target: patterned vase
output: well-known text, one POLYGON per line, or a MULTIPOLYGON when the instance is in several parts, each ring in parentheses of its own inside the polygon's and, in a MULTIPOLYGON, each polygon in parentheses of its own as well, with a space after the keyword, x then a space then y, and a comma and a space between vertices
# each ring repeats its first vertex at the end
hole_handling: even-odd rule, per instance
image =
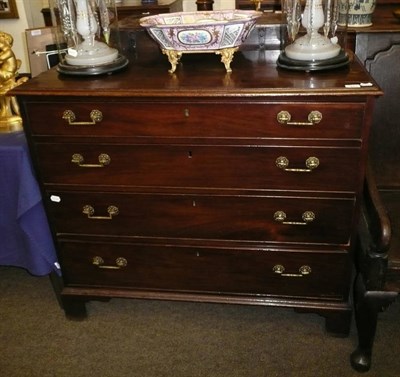
POLYGON ((347 3, 347 0, 341 0, 339 22, 341 25, 345 24, 346 18, 346 11, 348 6, 348 12, 347 19, 349 27, 367 27, 372 25, 372 15, 375 10, 376 6, 376 0, 349 0, 347 3))

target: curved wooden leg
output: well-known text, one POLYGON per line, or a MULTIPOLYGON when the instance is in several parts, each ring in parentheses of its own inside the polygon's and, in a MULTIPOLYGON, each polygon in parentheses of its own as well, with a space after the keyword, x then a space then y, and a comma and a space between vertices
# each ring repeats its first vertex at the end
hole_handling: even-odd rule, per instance
POLYGON ((367 372, 371 366, 372 351, 376 330, 378 317, 378 313, 387 308, 395 299, 397 295, 397 292, 374 291, 367 291, 361 276, 359 275, 356 280, 355 287, 355 292, 354 296, 355 300, 355 316, 358 334, 358 347, 351 355, 350 359, 352 368, 359 372, 367 372))

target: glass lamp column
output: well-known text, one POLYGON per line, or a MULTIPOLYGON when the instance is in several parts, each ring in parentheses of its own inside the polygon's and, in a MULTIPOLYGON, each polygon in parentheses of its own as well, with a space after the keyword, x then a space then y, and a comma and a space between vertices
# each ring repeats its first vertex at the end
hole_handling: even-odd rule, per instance
POLYGON ((116 11, 115 0, 50 0, 52 10, 53 24, 57 25, 57 39, 59 45, 64 44, 66 48, 59 48, 60 54, 60 62, 57 68, 59 72, 67 74, 89 75, 107 73, 123 68, 128 64, 128 60, 120 53, 117 9, 116 11))
POLYGON ((282 8, 287 28, 288 42, 278 60, 278 65, 287 68, 303 70, 311 70, 331 68, 348 64, 349 59, 342 46, 343 38, 338 38, 339 0, 306 0, 305 4, 300 0, 283 0, 282 4, 282 8))

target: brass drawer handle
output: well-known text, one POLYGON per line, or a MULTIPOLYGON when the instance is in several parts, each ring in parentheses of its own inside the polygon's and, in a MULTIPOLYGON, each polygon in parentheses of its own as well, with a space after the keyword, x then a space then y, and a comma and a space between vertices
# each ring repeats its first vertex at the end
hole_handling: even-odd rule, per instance
POLYGON ((118 257, 115 261, 115 265, 105 265, 104 262, 103 258, 99 256, 95 256, 92 261, 92 264, 98 267, 98 268, 107 269, 120 269, 127 266, 127 261, 126 259, 122 257, 118 257))
POLYGON ((93 207, 89 205, 85 205, 82 210, 82 213, 88 217, 89 219, 102 220, 110 220, 114 217, 112 216, 116 216, 120 213, 118 207, 112 205, 108 206, 107 210, 108 216, 96 216, 94 215, 95 211, 93 207))
POLYGON ((287 277, 304 277, 311 274, 312 270, 310 266, 306 265, 301 266, 299 269, 299 273, 284 273, 285 269, 286 268, 282 265, 275 265, 273 268, 273 272, 280 275, 280 276, 287 277))
POLYGON ((288 225, 306 225, 314 221, 315 220, 315 216, 314 212, 310 211, 305 211, 302 215, 302 220, 304 221, 286 221, 286 217, 287 217, 286 213, 283 211, 276 211, 274 214, 274 220, 283 224, 288 225))
POLYGON ((322 120, 322 115, 320 111, 314 110, 309 113, 307 122, 297 122, 291 121, 292 116, 291 115, 288 111, 280 111, 277 115, 277 121, 281 124, 299 126, 311 126, 317 124, 322 120))
POLYGON ((88 168, 92 168, 103 167, 110 164, 111 159, 109 155, 107 154, 100 154, 98 157, 99 164, 84 164, 84 157, 80 154, 77 153, 72 155, 72 157, 71 162, 77 164, 78 166, 88 168))
POLYGON ((306 173, 311 172, 319 166, 319 159, 316 157, 309 157, 305 162, 305 164, 306 168, 289 168, 289 160, 287 157, 283 156, 279 156, 276 160, 276 166, 281 169, 288 172, 304 172, 306 173))
POLYGON ((90 112, 89 118, 90 116, 91 121, 87 121, 75 122, 76 118, 75 113, 71 110, 66 110, 63 112, 62 119, 66 120, 67 121, 69 125, 93 125, 97 123, 102 121, 103 117, 101 111, 95 109, 90 112))

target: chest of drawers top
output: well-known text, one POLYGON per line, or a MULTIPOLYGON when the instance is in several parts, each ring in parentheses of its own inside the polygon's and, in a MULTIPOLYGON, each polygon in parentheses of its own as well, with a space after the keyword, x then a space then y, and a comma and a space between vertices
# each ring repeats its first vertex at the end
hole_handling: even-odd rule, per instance
POLYGON ((227 74, 217 55, 211 54, 189 54, 184 56, 180 65, 174 74, 168 74, 169 64, 166 58, 157 50, 132 57, 126 70, 108 76, 78 77, 59 75, 54 69, 46 72, 14 90, 14 94, 22 96, 50 96, 50 101, 66 101, 62 97, 66 96, 70 99, 83 96, 100 99, 106 97, 110 100, 123 99, 135 99, 139 101, 150 99, 154 102, 158 99, 164 100, 181 101, 187 99, 202 101, 219 99, 220 100, 239 101, 245 98, 248 102, 260 100, 295 101, 301 97, 310 101, 327 98, 350 102, 349 97, 354 97, 373 96, 383 94, 355 57, 348 68, 322 72, 308 73, 286 70, 277 68, 273 55, 269 56, 267 50, 261 60, 260 52, 256 50, 256 58, 251 55, 240 52, 236 53, 232 65, 233 72, 227 74))

